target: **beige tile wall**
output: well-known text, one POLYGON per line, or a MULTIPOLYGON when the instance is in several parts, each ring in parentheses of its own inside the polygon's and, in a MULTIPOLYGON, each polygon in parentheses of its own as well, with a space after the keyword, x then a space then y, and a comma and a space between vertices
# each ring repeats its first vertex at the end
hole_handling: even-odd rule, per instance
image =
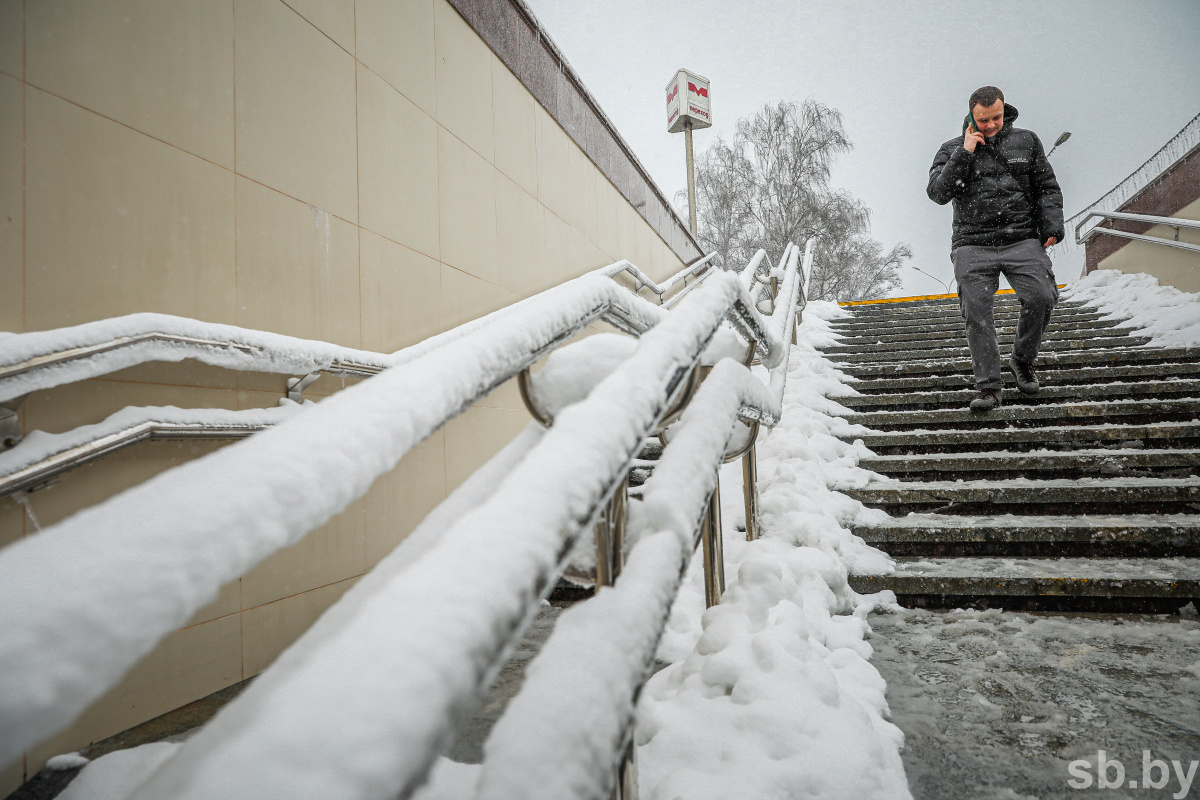
MULTIPOLYGON (((677 257, 445 0, 108 0, 0 1, 0 281, 0 331, 35 331, 141 311, 168 313, 384 351, 400 349, 607 263, 627 257, 660 279, 682 267, 677 257)), ((510 381, 423 443, 337 518, 233 583, 65 731, 34 749, 18 765, 0 765, 1 797, 57 753, 73 750, 261 671, 358 577, 398 544, 430 509, 530 421, 510 381)), ((27 430, 61 431, 100 420, 128 404, 243 409, 276 405, 287 376, 234 373, 187 362, 148 365, 31 396, 21 410, 27 430)), ((221 445, 212 443, 158 442, 142 444, 65 476, 58 485, 29 495, 30 508, 43 526, 221 445)), ((0 497, 0 548, 36 532, 23 507, 0 497)), ((325 377, 305 393, 318 401, 348 382, 325 377)))

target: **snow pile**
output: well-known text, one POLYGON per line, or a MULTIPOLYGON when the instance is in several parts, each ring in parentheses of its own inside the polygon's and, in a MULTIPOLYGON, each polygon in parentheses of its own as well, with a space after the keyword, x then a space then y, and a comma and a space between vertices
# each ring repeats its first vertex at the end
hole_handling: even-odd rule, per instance
POLYGON ((1097 270, 1076 282, 1062 292, 1064 298, 1094 307, 1105 313, 1108 319, 1129 320, 1121 326, 1152 337, 1151 347, 1184 347, 1200 345, 1200 294, 1183 292, 1173 287, 1160 285, 1157 279, 1146 273, 1124 273, 1114 270, 1097 270))
POLYGON ((166 742, 156 742, 113 752, 89 762, 59 796, 59 800, 125 800, 141 783, 182 746, 178 743, 166 742))
POLYGON ((544 367, 532 380, 532 394, 535 405, 553 417, 562 409, 584 399, 598 383, 632 355, 637 346, 638 339, 618 334, 596 334, 557 350, 549 356, 544 367))
POLYGON ((643 487, 643 500, 630 502, 630 532, 637 541, 614 589, 602 589, 593 600, 566 611, 557 622, 553 635, 530 666, 524 685, 487 741, 481 800, 521 797, 560 800, 579 796, 586 787, 603 787, 612 776, 612 767, 634 712, 633 701, 652 664, 657 643, 683 571, 695 547, 692 534, 716 482, 716 468, 726 447, 741 406, 764 407, 772 401, 765 387, 737 362, 726 360, 717 364, 688 406, 653 475, 643 487))
POLYGON ((849 525, 887 517, 839 494, 835 489, 866 484, 874 475, 854 465, 869 452, 860 444, 843 443, 835 434, 856 432, 836 415, 846 411, 826 395, 849 393, 840 373, 814 347, 836 340, 826 321, 845 313, 832 303, 809 303, 791 358, 782 421, 758 443, 763 538, 747 543, 733 525, 742 515, 735 463, 723 470, 726 568, 732 579, 720 605, 704 612, 701 561, 695 557, 687 582, 677 599, 658 656, 673 663, 648 682, 639 711, 639 767, 643 796, 656 800, 745 797, 909 798, 899 751, 904 735, 888 721, 883 681, 870 663, 868 611, 893 603, 889 593, 860 597, 847 584, 848 572, 886 573, 891 560, 846 530, 849 525))

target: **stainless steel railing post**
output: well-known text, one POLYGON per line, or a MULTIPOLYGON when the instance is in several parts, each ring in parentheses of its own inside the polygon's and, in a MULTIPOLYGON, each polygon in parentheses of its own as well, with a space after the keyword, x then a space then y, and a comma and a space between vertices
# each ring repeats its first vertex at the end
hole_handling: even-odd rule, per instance
POLYGON ((595 537, 596 541, 596 586, 613 586, 623 567, 623 555, 626 524, 626 509, 628 490, 628 478, 626 477, 618 485, 596 525, 595 537))
POLYGON ((720 490, 719 483, 714 488, 702 529, 702 546, 704 566, 706 607, 712 607, 718 604, 725 589, 723 549, 721 530, 720 490))
POLYGON ((631 736, 618 768, 617 781, 611 796, 612 800, 637 800, 638 795, 637 780, 636 751, 634 742, 631 736))
POLYGON ((752 541, 759 538, 759 510, 757 485, 756 447, 753 443, 742 458, 743 476, 743 487, 745 510, 745 528, 747 541, 752 541))

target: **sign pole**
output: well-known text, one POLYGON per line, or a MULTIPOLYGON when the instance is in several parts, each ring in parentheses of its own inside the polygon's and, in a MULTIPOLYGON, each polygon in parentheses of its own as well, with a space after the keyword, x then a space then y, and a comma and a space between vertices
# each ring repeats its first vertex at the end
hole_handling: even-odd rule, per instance
POLYGON ((710 84, 708 78, 680 69, 666 87, 668 133, 684 132, 687 176, 689 215, 689 230, 694 239, 698 230, 693 141, 693 130, 711 127, 711 113, 710 84))
POLYGON ((685 123, 685 142, 689 211, 689 223, 690 231, 693 237, 697 237, 697 219, 694 164, 692 126, 690 121, 685 123))

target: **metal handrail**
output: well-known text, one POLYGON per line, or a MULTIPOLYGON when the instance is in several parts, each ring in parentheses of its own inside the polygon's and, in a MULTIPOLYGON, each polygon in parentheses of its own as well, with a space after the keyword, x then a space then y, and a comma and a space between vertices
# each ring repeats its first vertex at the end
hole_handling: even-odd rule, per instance
MULTIPOLYGON (((655 651, 691 556, 698 544, 703 548, 706 600, 711 606, 725 588, 721 554, 719 467, 729 456, 734 423, 744 405, 773 405, 775 393, 750 375, 744 366, 722 360, 702 384, 680 423, 680 432, 662 452, 659 463, 642 491, 644 536, 623 568, 631 575, 593 600, 612 614, 624 614, 624 624, 606 630, 635 628, 637 633, 618 643, 569 629, 569 617, 562 618, 538 658, 548 658, 558 670, 543 668, 528 678, 487 741, 479 800, 519 797, 537 800, 569 796, 622 800, 636 796, 632 734, 637 697, 654 669, 655 651), (577 784, 567 787, 556 781, 558 768, 545 769, 542 765, 557 765, 583 750, 586 764, 613 764, 604 781, 582 795, 577 784), (586 724, 557 712, 582 680, 604 686, 587 686, 590 695, 607 694, 613 704, 590 711, 586 724), (528 743, 528 730, 542 732, 535 743, 528 743), (724 442, 710 433, 719 430, 726 432, 724 442), (674 562, 675 570, 662 568, 674 562)), ((782 301, 775 309, 783 324, 792 324, 803 292, 798 250, 788 248, 782 301)), ((620 564, 620 553, 597 551, 597 563, 620 564)), ((616 547, 624 533, 597 537, 598 546, 616 547)), ((783 360, 775 367, 785 381, 790 346, 785 346, 783 360)), ((805 253, 804 264, 811 269, 814 242, 810 241, 805 253)), ((744 472, 747 483, 753 486, 757 476, 744 472)))
MULTIPOLYGON (((320 441, 381 440, 388 456, 353 465, 366 473, 355 481, 355 497, 365 492, 374 478, 392 468, 408 450, 485 395, 601 318, 630 333, 643 333, 666 323, 668 312, 593 274, 547 291, 477 324, 403 364, 341 393, 264 434, 161 474, 150 487, 142 485, 0 552, 0 593, 22 593, 23 604, 38 596, 44 611, 36 619, 6 620, 0 627, 14 635, 32 624, 41 632, 24 631, 34 641, 61 639, 57 626, 83 612, 73 606, 79 596, 55 593, 24 565, 48 547, 51 554, 56 543, 78 537, 93 553, 100 574, 107 556, 123 549, 111 537, 143 536, 151 542, 176 529, 195 536, 208 504, 179 503, 149 520, 138 509, 153 499, 152 489, 188 496, 207 464, 217 465, 226 480, 237 476, 248 485, 288 481, 287 475, 247 471, 263 447, 291 453, 281 460, 306 465, 307 476, 324 469, 346 471, 346 465, 296 438, 304 430, 320 441), (353 414, 354 407, 371 401, 392 409, 397 432, 390 438, 378 436, 379 417, 353 414), (487 363, 478 361, 480 351, 491 354, 487 363), (518 315, 523 324, 503 324, 518 315), (411 398, 407 406, 396 398, 411 398)), ((9 665, 7 697, 32 701, 20 719, 6 719, 0 698, 0 762, 66 723, 113 682, 140 656, 208 600, 208 594, 273 552, 301 538, 313 527, 312 519, 327 519, 341 509, 340 502, 316 514, 280 509, 262 524, 263 538, 249 538, 224 524, 195 540, 196 551, 233 547, 244 555, 235 574, 221 568, 181 583, 187 594, 167 603, 153 602, 146 592, 174 568, 187 573, 186 563, 158 562, 154 575, 121 574, 103 578, 117 582, 105 589, 112 608, 90 609, 95 656, 85 641, 77 642, 81 663, 69 670, 42 669, 16 676, 16 665, 9 665), (19 688, 23 679, 63 681, 49 694, 19 688), (133 607, 145 617, 135 634, 122 621, 133 607), (125 636, 136 636, 136 641, 105 638, 105 618, 125 636)), ((723 299, 718 322, 728 318, 738 330, 757 341, 773 363, 783 356, 783 345, 749 304, 746 295, 727 281, 708 284, 723 299)), ((662 376, 670 398, 694 365, 694 361, 662 376)), ((223 513, 261 514, 258 508, 237 509, 251 497, 235 496, 223 513)), ((777 409, 747 408, 748 421, 775 418, 777 409)), ((73 559, 62 568, 73 569, 80 559, 73 559)))
POLYGON ((1184 250, 1200 253, 1200 245, 1178 241, 1181 228, 1200 229, 1200 221, 1125 212, 1112 212, 1094 211, 1089 213, 1076 225, 1074 233, 1076 244, 1083 244, 1099 233, 1139 241, 1149 242, 1184 250), (1130 221, 1175 228, 1175 240, 1134 233, 1095 225, 1082 238, 1080 234, 1082 228, 1087 222, 1096 217, 1107 219, 1130 221))
POLYGON ((709 262, 718 254, 714 252, 697 260, 676 273, 661 284, 657 283, 636 266, 627 260, 622 260, 597 271, 609 277, 614 277, 623 272, 630 274, 635 280, 635 286, 633 291, 636 295, 644 288, 649 288, 658 296, 660 306, 664 304, 663 296, 681 282, 686 283, 686 278, 705 273, 709 270, 709 262))
POLYGON ((23 491, 36 491, 52 484, 60 475, 93 462, 140 442, 150 440, 189 440, 198 439, 231 440, 245 438, 284 421, 301 408, 295 404, 288 404, 277 408, 236 411, 221 409, 127 408, 117 412, 101 423, 84 426, 62 434, 39 434, 40 439, 24 441, 22 446, 0 454, 0 497, 23 491))
MULTIPOLYGON (((224 584, 275 551, 293 543, 364 491, 417 443, 498 386, 600 319, 647 339, 634 355, 560 419, 478 512, 445 531, 446 548, 436 548, 410 567, 403 585, 366 581, 362 585, 390 593, 382 607, 395 610, 385 635, 366 637, 361 646, 406 639, 405 597, 448 565, 461 565, 475 577, 458 589, 487 619, 484 641, 471 641, 469 655, 453 649, 421 655, 439 675, 470 675, 436 687, 401 680, 396 692, 415 692, 442 713, 406 751, 405 765, 392 766, 401 796, 418 786, 451 730, 460 709, 485 685, 562 569, 574 542, 603 515, 623 525, 619 498, 642 441, 661 427, 682 394, 693 400, 718 390, 684 390, 718 327, 728 321, 772 371, 769 388, 738 364, 719 365, 722 376, 734 368, 747 378, 721 413, 754 426, 777 422, 782 407, 775 388, 785 378, 797 303, 803 295, 796 248, 787 248, 781 295, 770 318, 759 315, 738 277, 715 270, 681 313, 672 314, 594 275, 582 277, 444 336, 436 346, 423 342, 408 359, 251 439, 164 473, 155 479, 0 551, 0 631, 15 641, 61 641, 69 623, 73 647, 70 663, 22 662, 23 652, 0 646, 8 700, 0 699, 0 763, 67 723, 161 638, 184 622, 224 584), (265 515, 238 491, 223 498, 219 524, 210 524, 203 476, 218 475, 231 486, 272 485, 295 497, 297 478, 333 474, 342 490, 335 500, 317 496, 302 513, 281 505, 265 515), (490 544, 519 533, 548 556, 534 565, 490 558, 490 544), (152 547, 169 536, 174 545, 157 554, 151 575, 129 568, 113 571, 128 541, 152 547), (575 459, 575 472, 544 476, 537 452, 570 453, 583 446, 605 457, 575 459), (348 465, 325 453, 320 442, 382 443, 384 449, 348 465), (545 492, 562 520, 543 529, 526 518, 529 499, 545 492), (81 607, 81 594, 55 591, 62 584, 93 584, 109 605, 81 607), (500 603, 486 591, 506 582, 522 587, 520 604, 500 603), (189 499, 145 515, 157 492, 189 499), (224 566, 210 556, 227 548, 240 554, 236 566, 224 566), (87 551, 58 561, 53 553, 65 543, 87 551), (228 520, 255 515, 253 530, 236 529, 228 520), (589 420, 613 412, 620 416, 599 429, 589 420), (354 413, 357 408, 387 407, 391 416, 354 413), (32 603, 40 612, 31 619, 12 616, 32 603), (91 624, 81 634, 73 621, 86 611, 91 624), (136 612, 138 626, 110 624, 136 612), (260 469, 266 454, 280 469, 260 469), (494 357, 484 364, 475 355, 482 350, 494 357), (281 469, 287 464, 304 464, 300 472, 281 469), (371 426, 387 423, 387 435, 371 426), (516 318, 528 325, 499 324, 516 318)), ((710 603, 723 585, 716 474, 724 449, 712 465, 701 533, 709 566, 710 603)), ((280 692, 290 702, 307 702, 264 677, 250 691, 257 708, 280 692)), ((606 536, 609 583, 617 579, 621 535, 606 536)), ((426 627, 451 610, 422 608, 418 625, 426 627)), ((148 797, 169 777, 169 765, 140 791, 148 797)), ((196 755, 210 764, 215 755, 200 748, 196 755)), ((284 731, 271 734, 304 737, 305 731, 284 731)), ((670 484, 660 475, 654 486, 670 484)))

